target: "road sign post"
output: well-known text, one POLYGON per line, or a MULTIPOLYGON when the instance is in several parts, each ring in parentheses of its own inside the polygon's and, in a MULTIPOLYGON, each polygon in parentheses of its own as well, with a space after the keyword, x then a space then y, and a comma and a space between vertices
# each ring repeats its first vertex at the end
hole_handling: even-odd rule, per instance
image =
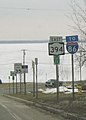
POLYGON ((14 70, 16 74, 18 74, 22 73, 22 63, 14 63, 14 70))
POLYGON ((54 63, 56 66, 56 78, 57 84, 56 82, 57 86, 57 102, 59 102, 59 70, 58 65, 60 60, 59 59, 59 55, 64 55, 64 42, 62 42, 62 36, 50 36, 50 39, 48 45, 49 55, 54 55, 54 63), (58 57, 57 58, 57 56, 58 56, 58 57))
POLYGON ((13 95, 14 93, 14 81, 15 77, 13 76, 12 75, 13 85, 13 95))
POLYGON ((14 93, 14 80, 16 75, 15 71, 10 71, 10 76, 12 76, 13 84, 13 95, 14 93))
POLYGON ((36 62, 32 61, 32 65, 33 73, 33 97, 35 97, 35 63, 36 62))
POLYGON ((73 54, 77 52, 78 50, 78 42, 77 44, 78 40, 78 36, 76 35, 74 36, 66 36, 66 40, 67 44, 66 43, 66 48, 69 53, 71 53, 71 57, 72 69, 72 89, 73 97, 73 101, 75 99, 74 90, 74 65, 73 54))
POLYGON ((16 95, 18 91, 17 90, 17 73, 16 76, 16 95))
POLYGON ((24 92, 26 96, 26 73, 28 73, 28 65, 23 64, 22 67, 22 73, 24 73, 24 92))
POLYGON ((9 95, 10 93, 10 76, 8 76, 9 82, 9 95))
POLYGON ((15 71, 10 71, 10 76, 16 76, 16 95, 17 93, 17 75, 15 71))
POLYGON ((73 54, 71 54, 72 67, 72 85, 73 97, 73 101, 75 99, 74 88, 74 63, 73 54))
POLYGON ((38 58, 35 58, 36 71, 36 99, 38 99, 38 66, 37 68, 38 62, 38 58))
MULTIPOLYGON (((21 80, 22 68, 22 63, 14 63, 14 70, 16 74, 20 74, 20 94, 21 92, 21 80)), ((16 77, 16 83, 17 81, 17 75, 16 77)), ((17 87, 17 82, 16 85, 17 87)))
POLYGON ((57 102, 59 102, 59 68, 57 63, 56 66, 56 77, 57 83, 56 81, 57 91, 57 102))

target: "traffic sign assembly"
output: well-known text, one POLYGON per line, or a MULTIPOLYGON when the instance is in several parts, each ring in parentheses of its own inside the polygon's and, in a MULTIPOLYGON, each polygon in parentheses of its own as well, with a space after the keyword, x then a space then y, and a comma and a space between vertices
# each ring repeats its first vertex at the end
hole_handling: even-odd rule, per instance
POLYGON ((73 95, 72 93, 73 97, 73 101, 75 99, 74 88, 74 63, 73 54, 77 52, 78 50, 78 36, 76 35, 74 36, 66 36, 66 40, 67 44, 66 43, 66 48, 69 53, 71 53, 71 56, 72 60, 71 58, 72 68, 72 91, 73 95))
POLYGON ((60 62, 59 55, 64 55, 64 50, 65 52, 64 47, 64 42, 62 42, 62 36, 51 36, 48 44, 49 55, 54 55, 54 63, 56 66, 56 78, 57 84, 56 82, 57 86, 57 103, 59 100, 59 78, 58 65, 60 62))
MULTIPOLYGON (((56 73, 57 87, 57 102, 59 102, 59 71, 58 66, 60 62, 59 55, 64 55, 64 42, 62 42, 62 37, 58 36, 51 36, 48 44, 49 55, 54 55, 54 63, 56 66, 56 73)), ((69 53, 71 53, 72 59, 72 79, 73 93, 73 101, 74 99, 74 67, 73 58, 73 54, 77 52, 78 50, 78 36, 76 35, 74 36, 66 36, 66 40, 67 44, 66 43, 66 48, 69 53)))

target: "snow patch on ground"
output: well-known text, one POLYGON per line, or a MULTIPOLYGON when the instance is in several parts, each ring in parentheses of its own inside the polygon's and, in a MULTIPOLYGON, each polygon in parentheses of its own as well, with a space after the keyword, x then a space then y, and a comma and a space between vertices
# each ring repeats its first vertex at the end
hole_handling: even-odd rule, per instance
MULTIPOLYGON (((59 88, 59 92, 62 92, 66 94, 71 93, 72 93, 73 89, 72 91, 72 88, 68 88, 64 86, 60 86, 59 88)), ((46 88, 46 90, 40 89, 38 90, 41 91, 41 92, 46 94, 51 93, 56 93, 57 92, 57 88, 46 88)), ((76 88, 75 87, 74 92, 78 92, 78 89, 76 88)))

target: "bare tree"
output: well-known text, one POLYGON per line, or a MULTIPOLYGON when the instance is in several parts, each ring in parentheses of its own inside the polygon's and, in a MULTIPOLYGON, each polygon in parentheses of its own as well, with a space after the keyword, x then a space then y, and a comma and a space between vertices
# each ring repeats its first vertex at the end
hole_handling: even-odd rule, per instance
MULTIPOLYGON (((78 33, 81 38, 80 38, 82 42, 79 43, 79 50, 80 52, 76 54, 75 55, 75 59, 77 66, 78 69, 79 67, 80 71, 80 81, 82 79, 81 76, 81 70, 84 65, 85 65, 86 61, 86 43, 85 45, 86 41, 86 6, 82 7, 79 3, 79 2, 75 0, 71 0, 71 6, 70 4, 73 14, 72 13, 71 18, 74 24, 75 25, 71 26, 73 30, 77 31, 78 33)), ((82 1, 85 2, 86 4, 86 1, 82 1)))
POLYGON ((71 0, 71 6, 73 14, 72 16, 71 14, 71 18, 74 24, 74 26, 70 26, 75 30, 77 30, 77 32, 78 32, 82 35, 84 36, 82 38, 86 39, 86 10, 84 6, 82 9, 82 5, 81 7, 78 2, 75 1, 77 0, 71 0))

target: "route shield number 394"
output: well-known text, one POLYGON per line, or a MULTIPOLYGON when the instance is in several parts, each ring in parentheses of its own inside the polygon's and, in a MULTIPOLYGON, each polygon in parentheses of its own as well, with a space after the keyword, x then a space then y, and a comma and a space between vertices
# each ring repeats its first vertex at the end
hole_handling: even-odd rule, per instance
POLYGON ((64 53, 64 43, 62 41, 61 43, 57 42, 58 43, 50 43, 48 44, 49 50, 49 55, 63 55, 64 53))

